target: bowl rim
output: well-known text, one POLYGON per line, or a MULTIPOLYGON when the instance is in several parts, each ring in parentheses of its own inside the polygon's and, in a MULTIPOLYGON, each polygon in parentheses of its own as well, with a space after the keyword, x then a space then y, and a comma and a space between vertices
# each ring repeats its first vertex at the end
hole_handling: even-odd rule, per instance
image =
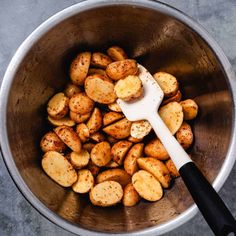
MULTIPOLYGON (((103 235, 118 235, 118 233, 114 233, 94 231, 87 229, 81 227, 64 219, 45 206, 31 191, 24 181, 19 172, 14 161, 10 148, 7 132, 7 104, 10 90, 17 70, 22 60, 34 44, 46 33, 55 26, 66 19, 84 11, 101 7, 121 5, 126 5, 134 7, 141 7, 158 11, 173 17, 190 28, 203 39, 203 40, 211 49, 221 65, 222 69, 226 76, 232 98, 233 104, 232 121, 233 121, 231 134, 231 138, 228 151, 224 162, 218 174, 213 183, 213 187, 218 191, 222 187, 233 167, 236 157, 236 152, 233 148, 236 144, 235 120, 236 114, 236 78, 231 65, 221 49, 215 41, 202 26, 184 13, 177 9, 164 3, 158 1, 150 0, 86 0, 66 8, 53 15, 36 28, 24 41, 17 50, 10 62, 4 76, 0 91, 0 115, 2 119, 0 123, 0 136, 1 150, 4 162, 14 182, 22 194, 35 209, 50 221, 64 229, 78 235, 88 235, 92 236, 103 235)), ((194 204, 178 216, 165 223, 140 230, 126 233, 119 233, 125 236, 160 235, 175 229, 189 220, 198 212, 196 204, 194 204)))

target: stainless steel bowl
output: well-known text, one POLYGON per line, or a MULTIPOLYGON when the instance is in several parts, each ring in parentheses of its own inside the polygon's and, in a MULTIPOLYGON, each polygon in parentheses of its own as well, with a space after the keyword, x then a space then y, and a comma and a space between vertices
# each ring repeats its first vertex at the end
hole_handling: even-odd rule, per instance
POLYGON ((126 235, 158 235, 171 230, 187 221, 196 214, 197 210, 181 179, 177 179, 171 189, 166 191, 163 199, 155 203, 150 203, 143 201, 135 207, 127 208, 120 206, 104 209, 93 206, 83 197, 79 196, 71 191, 61 187, 47 177, 40 166, 41 154, 38 146, 40 138, 47 128, 45 105, 52 94, 61 90, 68 80, 68 65, 77 52, 84 50, 103 50, 114 44, 122 46, 130 56, 135 58, 152 72, 160 70, 172 73, 180 80, 185 96, 195 98, 200 107, 200 112, 197 119, 193 124, 195 136, 195 143, 191 151, 192 158, 218 191, 222 186, 230 172, 236 158, 235 145, 235 120, 236 82, 230 64, 219 47, 203 28, 191 19, 179 11, 159 2, 140 0, 127 1, 123 0, 98 1, 91 0, 77 4, 58 13, 49 19, 35 30, 20 47, 13 58, 6 72, 1 89, 0 100, 0 110, 1 114, 0 135, 2 151, 6 165, 13 179, 21 192, 35 208, 51 221, 68 230, 79 235, 95 235, 111 233, 120 233, 126 235))

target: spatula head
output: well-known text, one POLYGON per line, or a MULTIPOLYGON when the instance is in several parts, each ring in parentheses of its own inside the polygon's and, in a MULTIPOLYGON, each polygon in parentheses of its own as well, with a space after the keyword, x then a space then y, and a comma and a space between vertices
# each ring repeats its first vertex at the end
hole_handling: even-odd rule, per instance
POLYGON ((157 111, 163 99, 164 95, 163 91, 162 90, 156 81, 146 68, 139 64, 138 63, 139 74, 140 75, 138 75, 142 82, 144 91, 143 96, 138 99, 134 101, 128 102, 126 102, 120 99, 117 100, 117 102, 120 106, 122 110, 122 111, 128 120, 133 121, 138 120, 147 119, 148 115, 149 114, 157 111))

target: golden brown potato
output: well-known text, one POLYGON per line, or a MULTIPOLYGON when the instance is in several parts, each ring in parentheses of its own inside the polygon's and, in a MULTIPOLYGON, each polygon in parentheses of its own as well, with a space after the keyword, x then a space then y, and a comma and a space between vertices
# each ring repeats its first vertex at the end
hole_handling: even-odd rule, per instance
POLYGON ((95 145, 94 143, 89 143, 91 142, 83 144, 83 149, 84 149, 88 151, 90 153, 92 149, 95 145))
POLYGON ((124 140, 120 141, 114 144, 111 149, 111 157, 116 163, 120 165, 122 164, 125 157, 128 151, 132 145, 132 143, 128 141, 124 140))
POLYGON ((83 85, 84 83, 84 81, 87 75, 90 64, 91 58, 91 53, 89 52, 83 52, 79 54, 78 54, 76 58, 72 61, 70 68, 70 77, 73 84, 78 85, 83 85))
POLYGON ((107 54, 109 55, 111 59, 115 61, 119 61, 127 59, 128 57, 122 48, 121 48, 117 46, 113 46, 111 47, 107 50, 107 54))
POLYGON ((111 111, 118 112, 122 112, 122 111, 118 103, 114 102, 116 103, 112 103, 108 105, 108 107, 111 111))
POLYGON ((91 116, 87 123, 87 126, 89 130, 89 133, 92 134, 96 133, 101 127, 102 125, 102 115, 101 111, 97 108, 95 107, 91 116))
POLYGON ((171 97, 175 95, 177 93, 178 89, 179 88, 177 79, 172 75, 168 73, 164 72, 158 72, 153 75, 154 78, 157 82, 163 91, 165 97, 171 97))
POLYGON ((106 139, 103 133, 99 132, 95 132, 97 133, 94 133, 90 135, 90 139, 91 139, 96 142, 101 142, 106 140, 106 139))
POLYGON ((149 134, 152 129, 152 128, 149 122, 145 120, 139 120, 141 121, 136 121, 132 123, 131 128, 131 136, 134 138, 141 140, 146 136, 149 134))
POLYGON ((103 125, 105 126, 110 124, 123 118, 125 116, 121 113, 116 112, 110 111, 112 112, 105 113, 103 117, 103 125))
POLYGON ((138 71, 137 63, 135 60, 129 59, 124 59, 126 60, 118 61, 114 62, 108 65, 106 69, 106 74, 112 79, 116 81, 124 78, 130 75, 135 75, 138 71))
POLYGON ((140 200, 140 197, 138 193, 133 186, 132 183, 130 183, 125 186, 123 195, 123 199, 122 201, 124 206, 133 206, 137 204, 140 200))
POLYGON ((93 109, 94 105, 94 101, 88 97, 85 93, 77 93, 79 94, 75 94, 70 100, 69 103, 69 107, 71 111, 82 115, 90 113, 93 109))
POLYGON ((76 132, 81 141, 82 143, 83 141, 83 143, 88 141, 90 136, 89 131, 89 130, 86 124, 82 123, 81 123, 77 125, 76 128, 76 132))
POLYGON ((160 160, 167 160, 169 158, 169 154, 167 152, 165 148, 161 142, 158 138, 156 138, 147 143, 144 149, 144 152, 146 155, 147 156, 156 158, 160 160))
POLYGON ((157 201, 161 199, 163 195, 163 190, 160 183, 159 182, 153 175, 146 171, 142 170, 141 170, 137 172, 132 176, 132 183, 135 189, 142 198, 149 201, 157 201))
POLYGON ((182 106, 184 115, 184 120, 190 120, 194 119, 197 115, 198 111, 198 106, 195 101, 191 99, 186 99, 188 100, 181 101, 180 104, 182 106))
POLYGON ((89 170, 85 169, 78 171, 78 178, 77 180, 72 186, 73 191, 77 193, 81 193, 81 194, 89 192, 92 187, 93 187, 94 183, 94 178, 92 174, 89 170))
POLYGON ((181 145, 184 149, 188 149, 191 145, 193 142, 193 133, 190 125, 185 122, 183 122, 183 123, 179 129, 176 133, 176 138, 177 140, 181 145))
POLYGON ((98 174, 100 170, 100 167, 96 166, 91 160, 91 158, 87 167, 87 169, 91 172, 94 177, 96 177, 98 174))
POLYGON ((172 134, 175 134, 182 124, 183 122, 183 116, 184 118, 182 107, 179 103, 175 102, 171 102, 166 105, 161 107, 159 110, 159 114, 162 119, 166 125, 169 129, 172 134))
POLYGON ((175 178, 180 176, 180 175, 173 162, 170 158, 169 160, 167 160, 165 164, 166 164, 166 166, 168 169, 171 175, 171 176, 175 178))
POLYGON ((92 54, 91 62, 91 66, 92 65, 99 68, 106 69, 107 66, 111 63, 112 63, 112 61, 110 57, 105 54, 98 52, 96 52, 92 54))
POLYGON ((65 151, 66 147, 66 146, 62 141, 54 132, 51 131, 47 133, 42 137, 40 144, 40 146, 43 152, 54 151, 61 152, 65 151))
POLYGON ((180 102, 182 98, 182 95, 179 89, 176 94, 173 96, 169 98, 163 100, 161 104, 163 106, 171 102, 180 102))
POLYGON ((105 166, 110 162, 111 158, 111 148, 109 143, 105 141, 103 142, 101 142, 95 145, 91 151, 91 159, 93 163, 99 167, 105 166))
POLYGON ((88 96, 89 97, 96 102, 103 104, 109 104, 114 103, 117 97, 114 91, 114 84, 111 82, 104 76, 97 74, 93 74, 95 75, 88 76, 85 81, 85 89, 86 93, 88 96))
POLYGON ((68 103, 69 105, 69 100, 65 95, 64 93, 57 93, 50 99, 47 105, 47 111, 49 115, 50 116, 55 119, 60 119, 64 117, 68 112, 69 108, 68 103))
POLYGON ((68 187, 75 183, 77 179, 77 174, 76 172, 70 163, 64 156, 59 153, 55 151, 47 151, 43 157, 42 162, 42 167, 44 171, 45 171, 47 175, 60 185, 64 187, 68 187))
POLYGON ((125 158, 124 163, 124 168, 127 173, 131 175, 132 175, 139 170, 138 169, 137 159, 141 157, 143 152, 144 144, 142 143, 137 143, 131 148, 125 158))
POLYGON ((129 141, 133 143, 137 143, 142 142, 143 139, 138 139, 131 136, 128 138, 128 142, 129 141))
POLYGON ((64 143, 72 150, 79 153, 81 150, 81 142, 78 136, 74 130, 70 127, 66 126, 59 126, 54 129, 55 132, 64 143))
POLYGON ((96 183, 100 183, 106 181, 115 181, 122 185, 123 187, 127 185, 127 184, 131 182, 131 177, 126 171, 121 169, 115 168, 116 169, 112 169, 106 170, 98 174, 98 176, 96 178, 96 183))
POLYGON ((51 125, 56 126, 61 126, 63 125, 71 127, 75 125, 76 124, 75 121, 74 121, 68 117, 64 117, 58 120, 59 119, 55 119, 49 116, 48 117, 48 121, 49 121, 51 125))
POLYGON ((125 118, 112 124, 104 128, 103 129, 104 132, 109 135, 117 139, 124 139, 130 136, 131 122, 127 119, 125 118))
POLYGON ((70 98, 76 94, 79 93, 83 92, 82 91, 81 87, 79 87, 71 83, 68 83, 65 89, 64 90, 65 95, 69 98, 70 98))
POLYGON ((75 152, 70 152, 72 153, 68 154, 68 158, 75 169, 81 169, 88 165, 90 159, 90 155, 88 151, 82 149, 79 153, 75 152))
POLYGON ((97 206, 106 207, 114 205, 120 202, 123 196, 123 191, 122 186, 118 183, 114 181, 106 181, 104 182, 103 182, 94 186, 91 190, 89 196, 90 196, 90 200, 92 204, 97 206))
POLYGON ((144 157, 146 158, 138 158, 137 162, 140 169, 141 169, 145 170, 153 175, 161 184, 164 188, 168 188, 170 185, 171 177, 169 172, 165 164, 157 159, 149 157, 144 157))
POLYGON ((112 160, 106 165, 106 168, 115 168, 119 167, 119 164, 118 164, 112 160))
POLYGON ((70 116, 71 120, 75 121, 76 123, 80 123, 84 122, 89 119, 89 118, 91 115, 91 113, 83 114, 84 115, 80 114, 70 111, 70 116))

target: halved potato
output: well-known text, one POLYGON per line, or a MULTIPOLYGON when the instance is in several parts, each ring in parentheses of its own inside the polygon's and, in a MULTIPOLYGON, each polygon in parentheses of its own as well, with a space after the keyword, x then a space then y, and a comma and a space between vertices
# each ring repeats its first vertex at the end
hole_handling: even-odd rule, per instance
POLYGON ((49 115, 50 116, 55 119, 60 119, 64 117, 68 112, 69 108, 68 103, 69 105, 69 100, 65 95, 65 94, 61 92, 56 94, 55 94, 49 101, 47 105, 47 111, 49 115))
POLYGON ((70 116, 71 120, 75 121, 76 123, 80 123, 84 122, 89 119, 89 118, 91 115, 91 113, 83 114, 84 115, 80 114, 70 111, 70 116))
POLYGON ((122 201, 124 206, 132 206, 136 205, 140 200, 140 197, 138 193, 135 189, 133 185, 131 184, 133 183, 130 183, 126 185, 123 191, 124 191, 123 195, 123 199, 122 201))
POLYGON ((106 181, 95 185, 96 186, 91 189, 89 196, 90 196, 90 200, 93 205, 105 207, 111 206, 116 204, 120 202, 123 196, 123 191, 122 187, 118 182, 112 181, 106 181))
POLYGON ((188 123, 184 122, 183 123, 179 129, 176 133, 176 138, 177 140, 181 145, 184 149, 188 149, 191 145, 193 142, 193 133, 191 127, 188 123))
POLYGON ((79 87, 71 83, 68 83, 65 89, 64 90, 65 95, 69 98, 70 98, 76 94, 79 93, 83 92, 82 91, 81 87, 79 87))
POLYGON ((90 153, 92 149, 96 144, 92 143, 88 142, 90 143, 87 143, 83 144, 83 149, 84 149, 86 150, 90 153))
POLYGON ((119 167, 119 164, 118 164, 112 160, 106 165, 106 168, 115 168, 119 167))
POLYGON ((188 100, 181 101, 180 104, 182 106, 184 115, 184 120, 190 120, 194 119, 197 115, 198 111, 198 106, 195 101, 191 99, 186 99, 188 100))
POLYGON ((128 141, 135 143, 143 142, 141 141, 144 139, 138 139, 131 136, 128 138, 128 141))
POLYGON ((112 64, 112 61, 110 57, 105 54, 98 52, 96 52, 92 54, 91 62, 91 66, 92 64, 93 66, 105 69, 111 62, 112 64))
POLYGON ((78 171, 78 178, 77 180, 72 186, 73 191, 77 193, 81 193, 81 194, 89 192, 92 187, 93 187, 94 183, 94 178, 92 174, 89 170, 85 169, 78 171))
POLYGON ((180 175, 173 162, 170 158, 169 160, 167 160, 165 164, 169 171, 171 175, 171 176, 175 178, 180 176, 180 175))
POLYGON ((49 116, 48 117, 48 121, 54 126, 61 126, 63 125, 71 127, 75 125, 76 124, 74 120, 70 119, 70 117, 64 117, 60 119, 55 119, 49 116))
POLYGON ((139 120, 141 121, 136 121, 132 123, 131 128, 131 136, 134 138, 138 139, 142 139, 149 134, 152 129, 152 127, 148 121, 144 120, 139 120))
POLYGON ((159 114, 162 119, 166 125, 169 129, 172 134, 175 134, 182 124, 183 122, 183 116, 184 118, 182 107, 179 103, 175 102, 171 102, 166 105, 160 108, 159 110, 159 114))
POLYGON ((46 174, 59 184, 64 187, 68 187, 75 183, 77 179, 77 174, 73 167, 70 163, 64 156, 59 153, 55 151, 47 151, 43 157, 42 162, 42 167, 46 174))
POLYGON ((108 107, 111 111, 118 112, 122 112, 122 111, 118 103, 114 102, 116 103, 112 103, 108 105, 108 107))
POLYGON ((89 130, 89 133, 92 134, 96 133, 101 127, 102 125, 102 115, 101 111, 97 108, 95 107, 91 116, 87 123, 87 126, 89 130))
POLYGON ((123 118, 125 116, 121 113, 116 112, 110 111, 112 112, 108 112, 104 114, 103 119, 103 125, 105 126, 110 124, 123 118))
POLYGON ((161 199, 163 195, 163 190, 160 183, 159 182, 153 175, 146 171, 142 170, 141 170, 137 172, 132 176, 132 183, 135 189, 142 198, 149 201, 156 201, 161 199))
POLYGON ((115 61, 119 61, 127 59, 128 57, 122 48, 121 48, 117 46, 113 46, 111 47, 107 50, 107 54, 109 55, 111 59, 115 61))
POLYGON ((86 124, 82 123, 81 123, 77 125, 76 128, 76 134, 77 132, 79 139, 80 137, 81 142, 83 142, 83 143, 88 141, 90 136, 89 131, 89 130, 86 124))
POLYGON ((182 98, 182 95, 179 89, 176 94, 173 96, 169 98, 163 100, 161 104, 163 106, 171 102, 180 102, 182 98))
POLYGON ((75 169, 81 169, 88 165, 90 159, 90 155, 88 151, 82 149, 79 153, 75 152, 70 152, 72 153, 68 154, 68 157, 71 163, 75 169))
POLYGON ((91 160, 91 158, 87 167, 87 169, 91 172, 94 177, 97 176, 100 170, 100 167, 96 166, 91 160))
POLYGON ((103 133, 99 132, 95 132, 97 133, 94 133, 90 135, 90 139, 91 139, 96 142, 101 142, 106 140, 106 139, 103 133))

